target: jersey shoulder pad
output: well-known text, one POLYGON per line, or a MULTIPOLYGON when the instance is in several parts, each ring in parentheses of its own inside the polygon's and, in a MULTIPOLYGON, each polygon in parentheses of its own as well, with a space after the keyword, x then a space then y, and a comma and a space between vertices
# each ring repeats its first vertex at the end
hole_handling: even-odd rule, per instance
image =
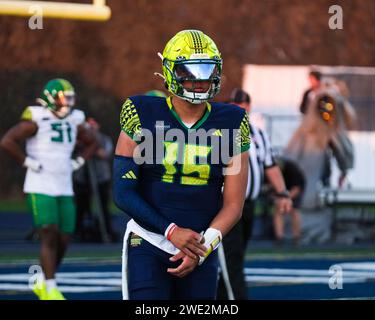
POLYGON ((235 137, 235 154, 241 153, 249 150, 250 146, 250 135, 249 118, 247 112, 242 108, 235 104, 214 102, 212 104, 212 111, 216 114, 216 118, 224 119, 225 125, 227 129, 231 129, 236 130, 235 137))
POLYGON ((32 118, 32 112, 30 107, 26 107, 22 113, 21 116, 21 120, 30 121, 34 120, 32 118))
POLYGON ((25 108, 21 115, 20 119, 26 121, 38 121, 38 120, 42 115, 45 110, 45 108, 41 106, 29 106, 25 108))
POLYGON ((243 118, 244 109, 238 106, 233 104, 225 103, 213 102, 212 104, 211 102, 212 108, 212 110, 217 113, 221 116, 225 116, 228 120, 230 122, 234 123, 238 122, 238 120, 243 118))
POLYGON ((213 113, 214 113, 216 118, 224 119, 227 128, 234 129, 238 129, 241 122, 246 112, 245 110, 238 106, 233 104, 213 102, 212 104, 211 102, 211 109, 213 113))

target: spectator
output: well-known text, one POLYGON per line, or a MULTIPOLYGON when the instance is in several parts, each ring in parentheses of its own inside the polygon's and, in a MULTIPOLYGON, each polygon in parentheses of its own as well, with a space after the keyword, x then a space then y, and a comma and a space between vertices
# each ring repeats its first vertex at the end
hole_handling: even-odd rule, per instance
POLYGON ((313 100, 315 96, 317 91, 321 88, 321 73, 317 71, 310 71, 309 76, 310 88, 304 92, 302 100, 300 106, 300 112, 304 114, 305 114, 307 109, 309 105, 313 100))
MULTIPOLYGON (((276 161, 280 168, 282 172, 286 187, 289 192, 293 205, 292 209, 289 213, 291 218, 292 231, 293 241, 294 245, 299 245, 300 237, 300 214, 299 209, 305 185, 305 178, 303 173, 296 162, 280 157, 276 161)), ((283 244, 284 240, 284 215, 283 215, 276 211, 274 217, 274 229, 276 241, 277 244, 283 244)))
MULTIPOLYGON (((347 130, 351 130, 355 129, 357 121, 356 113, 353 107, 349 101, 350 92, 345 82, 345 81, 330 77, 325 79, 322 85, 322 90, 329 90, 332 92, 336 92, 336 97, 339 101, 339 112, 337 124, 342 132, 347 130)), ((329 142, 329 146, 325 153, 324 167, 322 175, 322 182, 324 187, 329 188, 331 187, 331 181, 330 183, 331 173, 331 159, 336 155, 332 154, 335 152, 335 144, 337 145, 334 140, 329 142)), ((343 169, 338 186, 341 188, 344 184, 346 177, 345 169, 343 169)), ((338 164, 341 165, 344 161, 339 161, 338 164)), ((324 106, 320 111, 324 112, 324 106)), ((348 143, 343 144, 348 146, 348 143)))
POLYGON ((112 227, 109 206, 109 195, 111 184, 111 169, 110 165, 113 152, 113 143, 111 138, 101 132, 99 123, 94 118, 88 118, 86 122, 87 126, 91 128, 96 136, 99 143, 99 147, 94 156, 85 166, 75 172, 74 177, 74 182, 75 198, 77 207, 76 236, 81 240, 98 240, 100 234, 99 229, 99 221, 94 219, 93 229, 91 227, 91 234, 84 224, 85 217, 92 218, 91 203, 94 192, 93 187, 97 188, 99 198, 100 208, 103 215, 106 231, 111 241, 116 243, 118 236, 112 227), (93 174, 90 175, 90 168, 93 174))
POLYGON ((353 167, 354 163, 354 153, 353 146, 348 136, 346 128, 344 115, 345 101, 337 90, 330 88, 319 91, 298 128, 290 140, 284 154, 288 158, 298 162, 306 177, 306 188, 301 202, 302 224, 302 242, 307 244, 312 242, 321 243, 327 242, 331 237, 331 228, 332 218, 330 212, 322 206, 321 194, 324 183, 323 179, 326 162, 327 151, 330 150, 337 161, 341 174, 338 183, 338 187, 342 186, 346 177, 347 171, 353 167))

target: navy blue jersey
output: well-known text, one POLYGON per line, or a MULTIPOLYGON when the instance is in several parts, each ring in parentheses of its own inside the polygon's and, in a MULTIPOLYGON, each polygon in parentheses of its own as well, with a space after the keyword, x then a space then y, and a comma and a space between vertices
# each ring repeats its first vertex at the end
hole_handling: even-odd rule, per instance
POLYGON ((197 232, 205 231, 222 206, 222 189, 224 178, 223 171, 233 155, 247 151, 250 146, 248 114, 238 106, 220 103, 208 103, 204 115, 190 128, 186 127, 174 110, 171 97, 167 98, 147 96, 135 96, 127 99, 122 108, 120 119, 122 130, 137 142, 141 157, 134 157, 146 161, 140 165, 140 173, 138 179, 139 193, 156 211, 181 227, 190 228, 197 232))

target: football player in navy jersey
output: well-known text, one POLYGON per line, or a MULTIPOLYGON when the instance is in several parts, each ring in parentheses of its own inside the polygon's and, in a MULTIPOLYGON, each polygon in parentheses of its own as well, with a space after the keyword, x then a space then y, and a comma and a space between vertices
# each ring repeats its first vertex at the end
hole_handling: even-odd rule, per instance
POLYGON ((176 34, 167 44, 162 55, 163 76, 167 89, 173 94, 167 98, 151 96, 134 96, 127 99, 122 108, 120 117, 121 131, 117 144, 114 162, 114 199, 117 206, 132 218, 128 223, 124 239, 123 262, 123 299, 215 299, 217 283, 218 261, 216 249, 225 235, 240 218, 244 201, 248 173, 249 121, 246 112, 237 106, 209 102, 220 90, 222 63, 220 52, 212 39, 199 30, 185 30, 176 34))

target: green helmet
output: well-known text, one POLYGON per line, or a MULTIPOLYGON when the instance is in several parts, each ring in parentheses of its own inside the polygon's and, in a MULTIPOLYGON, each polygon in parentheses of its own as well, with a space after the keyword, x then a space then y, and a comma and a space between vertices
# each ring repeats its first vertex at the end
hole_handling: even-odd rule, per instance
POLYGON ((216 45, 212 39, 199 30, 184 30, 177 33, 166 45, 162 55, 163 61, 162 65, 164 78, 167 89, 175 95, 194 104, 198 104, 206 101, 212 98, 220 91, 220 87, 222 67, 222 61, 220 53, 216 45), (188 90, 183 86, 184 81, 192 81, 193 83, 206 81, 210 82, 210 88, 205 92, 195 92, 193 84, 193 89, 188 90))
POLYGON ((55 113, 58 117, 65 117, 69 113, 75 102, 75 92, 73 87, 71 83, 65 79, 58 78, 49 81, 44 87, 40 98, 36 100, 55 113))

